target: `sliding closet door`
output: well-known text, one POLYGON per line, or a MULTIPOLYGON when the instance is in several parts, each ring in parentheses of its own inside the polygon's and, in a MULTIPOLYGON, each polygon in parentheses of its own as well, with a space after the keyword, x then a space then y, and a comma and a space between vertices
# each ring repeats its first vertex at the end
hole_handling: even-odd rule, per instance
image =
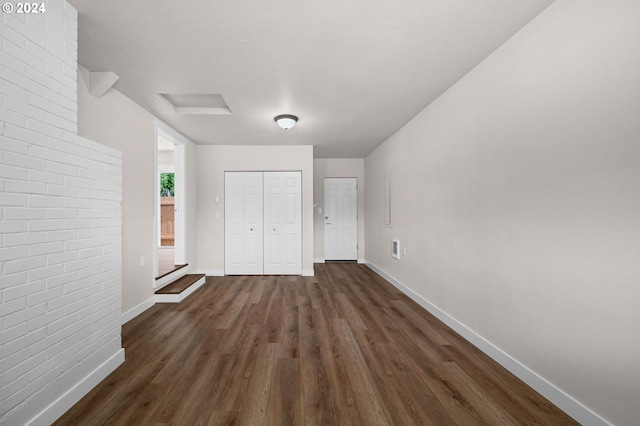
POLYGON ((225 273, 231 275, 259 275, 263 273, 263 172, 225 172, 225 273))
POLYGON ((301 207, 301 172, 264 172, 264 274, 298 275, 302 272, 301 251, 302 214, 301 207))

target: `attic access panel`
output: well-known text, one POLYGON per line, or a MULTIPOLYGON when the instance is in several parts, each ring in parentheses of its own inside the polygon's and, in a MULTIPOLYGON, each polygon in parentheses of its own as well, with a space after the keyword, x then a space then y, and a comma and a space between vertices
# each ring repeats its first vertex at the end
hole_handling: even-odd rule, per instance
POLYGON ((161 94, 159 95, 169 102, 177 113, 182 114, 197 114, 220 115, 230 115, 232 113, 226 102, 221 94, 212 94, 204 93, 202 94, 161 94))

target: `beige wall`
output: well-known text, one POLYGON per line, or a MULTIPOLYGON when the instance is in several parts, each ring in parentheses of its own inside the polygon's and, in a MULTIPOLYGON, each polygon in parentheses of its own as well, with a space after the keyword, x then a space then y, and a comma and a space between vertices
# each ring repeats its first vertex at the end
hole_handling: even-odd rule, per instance
POLYGON ((638 1, 557 1, 365 159, 367 260, 535 373, 612 423, 636 424, 640 415, 638 400, 640 377, 640 308, 640 93, 640 2, 638 1), (384 174, 392 172, 392 227, 383 226, 384 174), (398 261, 390 257, 390 242, 396 236, 408 253, 398 261))
MULTIPOLYGON (((78 92, 78 134, 119 150, 123 153, 123 197, 122 201, 123 231, 123 256, 122 311, 124 315, 138 308, 147 307, 152 302, 154 277, 153 260, 155 245, 154 212, 154 193, 155 189, 154 168, 155 133, 154 116, 118 91, 112 88, 102 98, 97 98, 90 94, 85 83, 87 70, 79 65, 78 92), (144 257, 144 266, 140 267, 140 257, 144 257)), ((185 147, 186 177, 186 204, 187 214, 185 255, 191 269, 195 269, 197 254, 196 237, 196 158, 197 154, 195 145, 182 137, 185 147)))
POLYGON ((198 269, 209 274, 220 274, 224 272, 224 171, 302 171, 303 245, 303 273, 308 274, 313 272, 313 146, 207 146, 199 145, 197 149, 197 189, 198 269), (220 197, 220 204, 215 204, 215 197, 220 197), (216 213, 220 215, 216 220, 216 213))
POLYGON ((123 195, 122 199, 123 265, 122 294, 122 312, 124 313, 153 297, 152 282, 154 277, 153 264, 153 219, 154 157, 154 117, 131 100, 116 90, 112 89, 99 99, 89 93, 84 75, 86 70, 81 67, 78 82, 78 134, 123 152, 123 195), (144 267, 139 266, 139 258, 144 256, 144 267))
POLYGON ((357 196, 358 214, 358 259, 363 261, 365 258, 365 235, 364 231, 365 227, 364 198, 365 185, 364 180, 364 159, 314 159, 314 204, 316 204, 314 211, 314 261, 324 261, 324 178, 334 178, 349 177, 358 179, 358 192, 357 196))

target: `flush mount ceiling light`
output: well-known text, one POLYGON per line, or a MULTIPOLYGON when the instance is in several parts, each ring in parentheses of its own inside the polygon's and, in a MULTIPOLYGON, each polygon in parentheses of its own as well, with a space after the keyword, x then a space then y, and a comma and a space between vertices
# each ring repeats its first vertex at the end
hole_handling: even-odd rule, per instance
POLYGON ((295 125, 299 118, 294 115, 285 114, 283 115, 279 115, 274 118, 275 122, 283 129, 289 129, 295 125))

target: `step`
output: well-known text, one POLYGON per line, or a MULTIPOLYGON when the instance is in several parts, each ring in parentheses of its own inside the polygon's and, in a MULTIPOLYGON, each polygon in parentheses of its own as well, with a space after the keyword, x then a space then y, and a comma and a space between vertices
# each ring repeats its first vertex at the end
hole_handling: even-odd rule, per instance
POLYGON ((187 266, 189 265, 187 264, 181 264, 179 265, 174 265, 174 268, 171 269, 155 277, 156 280, 158 280, 170 274, 187 266))
POLYGON ((179 303, 199 288, 205 283, 206 279, 205 274, 188 274, 179 278, 155 292, 155 301, 158 303, 179 303))
POLYGON ((162 274, 156 277, 155 280, 154 288, 159 289, 164 288, 168 284, 178 279, 186 274, 188 264, 182 264, 180 265, 175 265, 173 269, 162 274))

